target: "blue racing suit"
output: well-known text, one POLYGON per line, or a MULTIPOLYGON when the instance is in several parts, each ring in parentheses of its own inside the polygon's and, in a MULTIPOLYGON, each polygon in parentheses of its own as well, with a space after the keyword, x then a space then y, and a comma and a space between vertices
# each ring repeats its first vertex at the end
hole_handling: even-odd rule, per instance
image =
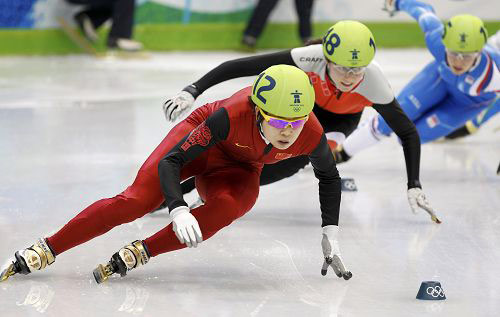
MULTIPOLYGON (((453 74, 446 60, 446 51, 441 39, 444 26, 435 14, 433 9, 430 5, 414 0, 396 0, 396 6, 397 10, 405 11, 418 21, 419 25, 425 34, 426 45, 434 59, 405 86, 397 98, 405 113, 415 124, 420 136, 422 143, 429 142, 446 135, 465 124, 466 121, 477 118, 480 113, 486 109, 486 115, 482 120, 487 119, 494 115, 500 107, 500 53, 497 48, 487 45, 483 49, 472 68, 461 76, 453 74)), ((388 135, 393 132, 379 114, 377 129, 381 134, 388 135)))

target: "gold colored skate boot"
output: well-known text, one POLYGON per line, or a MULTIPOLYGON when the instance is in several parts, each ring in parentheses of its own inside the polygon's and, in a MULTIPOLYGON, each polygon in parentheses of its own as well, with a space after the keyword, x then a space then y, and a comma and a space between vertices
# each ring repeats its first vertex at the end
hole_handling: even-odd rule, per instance
POLYGON ((92 272, 97 283, 100 284, 106 281, 109 277, 115 273, 119 273, 122 277, 126 275, 128 271, 145 264, 150 260, 150 256, 142 240, 137 240, 125 246, 113 255, 108 263, 104 265, 99 263, 98 267, 92 272))
POLYGON ((41 270, 55 262, 55 255, 50 248, 44 238, 39 238, 32 246, 26 249, 15 252, 15 260, 0 273, 0 282, 6 281, 9 277, 18 273, 26 275, 34 271, 41 270))

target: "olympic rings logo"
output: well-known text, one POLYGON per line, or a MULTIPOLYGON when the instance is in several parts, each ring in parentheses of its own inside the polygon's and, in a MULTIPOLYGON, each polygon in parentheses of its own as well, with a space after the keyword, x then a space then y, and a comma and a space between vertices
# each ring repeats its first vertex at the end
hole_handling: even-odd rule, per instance
POLYGON ((431 296, 435 298, 441 297, 445 297, 445 296, 444 292, 440 286, 431 287, 433 286, 431 286, 426 289, 426 293, 431 296))
POLYGON ((345 188, 346 188, 350 190, 355 190, 356 188, 356 186, 354 182, 350 180, 348 180, 344 181, 344 183, 345 188))
POLYGON ((356 184, 353 180, 349 179, 343 179, 342 182, 342 184, 346 190, 355 191, 356 189, 356 184))

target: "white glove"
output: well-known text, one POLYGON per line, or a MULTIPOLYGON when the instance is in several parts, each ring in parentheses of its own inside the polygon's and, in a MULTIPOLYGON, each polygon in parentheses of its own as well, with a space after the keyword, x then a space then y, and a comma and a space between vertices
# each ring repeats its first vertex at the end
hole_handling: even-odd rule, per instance
POLYGON ((398 0, 384 0, 384 8, 381 10, 388 12, 389 16, 392 17, 395 15, 398 10, 396 8, 396 1, 398 0))
POLYGON ((346 269, 340 254, 340 250, 338 244, 337 237, 339 233, 339 229, 338 226, 332 225, 327 226, 323 227, 323 236, 321 244, 322 246, 324 257, 324 262, 322 268, 321 273, 324 277, 327 273, 327 270, 330 265, 335 273, 339 278, 342 277, 346 280, 350 279, 352 277, 352 273, 346 269))
POLYGON ((421 188, 416 187, 414 188, 410 188, 407 193, 408 197, 408 201, 412 211, 414 214, 418 213, 420 207, 430 214, 432 220, 437 223, 441 223, 441 221, 437 218, 433 209, 428 202, 421 188))
POLYGON ((190 212, 189 207, 185 206, 179 206, 171 211, 170 214, 172 218, 173 230, 175 234, 181 243, 185 243, 189 247, 197 247, 197 245, 203 241, 202 234, 198 223, 196 219, 190 212))
POLYGON ((163 108, 164 113, 167 120, 173 122, 183 114, 191 109, 194 103, 195 99, 189 92, 185 91, 181 91, 181 92, 177 94, 173 97, 169 99, 164 103, 163 108))

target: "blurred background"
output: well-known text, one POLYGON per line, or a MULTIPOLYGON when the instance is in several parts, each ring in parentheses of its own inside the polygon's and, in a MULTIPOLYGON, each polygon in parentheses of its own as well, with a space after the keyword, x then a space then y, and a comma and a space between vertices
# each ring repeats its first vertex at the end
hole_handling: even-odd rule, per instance
MULTIPOLYGON (((143 44, 146 50, 155 51, 182 50, 232 50, 249 48, 242 44, 243 34, 258 0, 135 0, 133 39, 143 44)), ((263 0, 268 7, 275 6, 271 9, 263 7, 263 11, 270 11, 268 24, 264 26, 265 18, 261 18, 257 27, 262 29, 262 33, 255 45, 257 49, 291 48, 300 45, 303 40, 297 29, 297 10, 299 15, 311 5, 310 19, 312 28, 311 37, 319 37, 334 22, 341 19, 355 19, 366 23, 374 33, 378 47, 424 47, 423 36, 417 24, 406 14, 399 14, 389 20, 387 13, 382 11, 383 1, 349 0, 263 0)), ((74 15, 81 10, 82 6, 74 3, 85 3, 87 0, 0 0, 0 54, 5 55, 28 54, 66 54, 82 52, 81 48, 69 39, 61 30, 58 18, 62 17, 71 25, 76 26, 74 15)), ((432 0, 427 2, 431 4, 442 19, 447 19, 453 15, 466 12, 482 17, 491 35, 500 27, 500 1, 486 0, 455 1, 449 0, 432 0)), ((99 38, 95 45, 98 51, 106 49, 106 35, 109 30, 109 24, 98 30, 99 38)), ((96 2, 100 0, 88 0, 96 2)))

